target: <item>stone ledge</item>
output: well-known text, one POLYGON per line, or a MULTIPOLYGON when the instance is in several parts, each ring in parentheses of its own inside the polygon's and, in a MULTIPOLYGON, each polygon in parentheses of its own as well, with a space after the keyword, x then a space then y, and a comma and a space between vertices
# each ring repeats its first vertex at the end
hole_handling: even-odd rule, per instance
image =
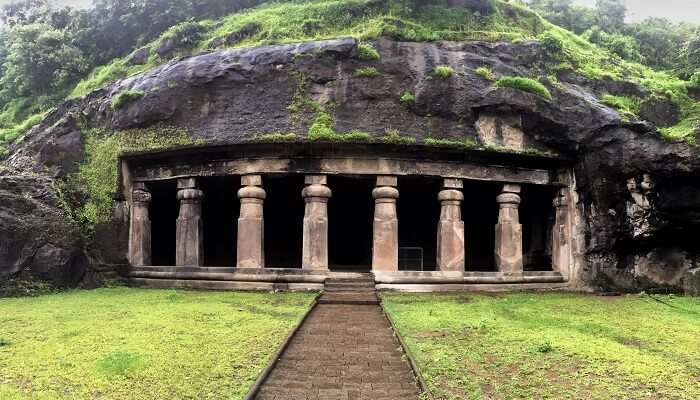
POLYGON ((400 271, 391 273, 379 272, 374 273, 376 284, 426 284, 430 285, 453 284, 515 284, 538 283, 565 283, 566 279, 559 272, 547 271, 525 272, 521 274, 508 275, 498 272, 482 272, 438 271, 429 272, 407 271, 400 271))
POLYGON ((569 289, 568 283, 530 283, 508 284, 503 283, 499 284, 481 284, 377 284, 377 290, 384 291, 389 291, 419 293, 442 292, 459 292, 464 291, 487 292, 507 292, 530 291, 557 291, 569 289))
POLYGON ((278 290, 293 291, 319 291, 323 289, 323 284, 315 283, 289 283, 237 281, 196 280, 164 279, 133 278, 129 280, 131 285, 140 287, 157 288, 176 288, 216 290, 270 291, 278 290))

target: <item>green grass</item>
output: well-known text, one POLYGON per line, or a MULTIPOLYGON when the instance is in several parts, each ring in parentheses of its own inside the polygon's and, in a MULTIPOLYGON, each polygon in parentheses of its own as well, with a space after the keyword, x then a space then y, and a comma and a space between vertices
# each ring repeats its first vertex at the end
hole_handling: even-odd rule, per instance
POLYGON ((506 87, 524 91, 536 94, 548 100, 552 99, 551 93, 549 91, 544 85, 539 82, 529 78, 523 77, 502 77, 495 82, 493 86, 500 87, 506 87))
POLYGON ((369 78, 373 78, 379 75, 380 74, 376 67, 362 67, 360 68, 356 68, 352 74, 356 77, 369 78))
POLYGON ((364 43, 358 44, 358 55, 360 59, 368 61, 375 61, 380 59, 380 54, 372 45, 364 43))
POLYGON ((144 92, 137 90, 126 90, 121 92, 112 98, 111 105, 112 109, 116 110, 123 107, 127 104, 135 101, 144 97, 144 92))
POLYGON ((277 133, 270 133, 259 135, 255 137, 255 141, 262 142, 274 143, 283 142, 295 142, 299 140, 299 138, 296 133, 290 132, 292 133, 283 133, 279 132, 277 133))
POLYGON ((15 140, 23 135, 33 127, 40 123, 43 119, 47 113, 40 113, 32 115, 20 123, 16 125, 9 128, 0 129, 0 143, 7 142, 11 142, 15 140))
POLYGON ((443 65, 439 65, 434 68, 433 73, 434 75, 443 80, 448 78, 454 75, 454 70, 449 66, 443 65))
POLYGON ((115 288, 90 291, 73 291, 31 298, 0 299, 0 343, 6 343, 0 347, 0 398, 4 400, 57 399, 242 399, 257 376, 289 332, 298 322, 308 307, 314 295, 310 293, 273 293, 209 292, 115 288))
POLYGON ((637 119, 638 115, 643 99, 638 97, 622 96, 617 96, 606 94, 600 97, 601 103, 617 109, 621 117, 626 120, 637 119))
POLYGON ((481 66, 481 67, 476 68, 474 72, 478 76, 490 81, 494 81, 495 77, 493 73, 489 67, 485 66, 481 66))
POLYGON ((401 95, 400 100, 403 103, 412 103, 414 102, 416 98, 413 92, 407 90, 401 95))
POLYGON ((561 293, 532 293, 495 295, 473 294, 445 295, 383 295, 383 301, 411 350, 432 392, 440 399, 474 399, 493 398, 516 399, 700 399, 700 299, 669 296, 632 295, 623 297, 601 297, 561 293))
POLYGON ((424 144, 428 146, 460 149, 467 150, 474 149, 478 147, 476 143, 472 140, 468 138, 461 140, 448 139, 444 138, 426 137, 424 140, 424 144))

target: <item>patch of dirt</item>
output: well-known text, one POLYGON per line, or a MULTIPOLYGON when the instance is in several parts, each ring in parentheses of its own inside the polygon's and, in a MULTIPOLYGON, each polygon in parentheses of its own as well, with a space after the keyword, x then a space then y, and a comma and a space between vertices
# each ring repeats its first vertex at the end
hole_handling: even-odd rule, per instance
POLYGON ((431 338, 438 337, 446 337, 447 333, 443 331, 419 331, 414 334, 413 337, 417 339, 431 338))

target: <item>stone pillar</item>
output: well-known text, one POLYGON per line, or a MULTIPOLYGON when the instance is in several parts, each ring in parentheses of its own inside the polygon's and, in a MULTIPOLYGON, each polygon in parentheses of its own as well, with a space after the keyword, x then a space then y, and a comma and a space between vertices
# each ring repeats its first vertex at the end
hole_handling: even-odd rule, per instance
POLYGON ((437 233, 437 266, 439 271, 464 271, 465 267, 465 254, 464 225, 461 214, 461 204, 465 197, 460 190, 463 186, 461 179, 445 179, 443 183, 443 189, 438 195, 438 199, 441 204, 441 210, 437 233))
POLYGON ((305 177, 305 183, 308 185, 302 191, 302 196, 305 202, 305 212, 303 222, 303 244, 302 269, 328 270, 328 210, 327 206, 328 200, 331 196, 331 190, 326 186, 327 180, 326 176, 318 175, 310 175, 305 177))
POLYGON ((176 224, 176 266, 203 266, 203 231, 202 210, 201 203, 204 196, 203 192, 197 188, 197 183, 195 178, 178 179, 178 188, 177 197, 180 203, 179 214, 176 224))
POLYGON ((567 194, 568 189, 561 188, 553 202, 555 209, 555 216, 554 225, 552 231, 552 270, 564 274, 568 274, 568 270, 570 262, 570 236, 569 221, 569 197, 567 194))
POLYGON ((144 183, 135 183, 132 192, 132 201, 129 236, 129 261, 132 266, 144 266, 151 265, 151 222, 149 216, 149 207, 152 197, 144 183))
POLYGON ((261 175, 245 175, 240 178, 242 187, 238 192, 238 196, 240 200, 240 215, 238 221, 237 246, 237 268, 265 268, 264 251, 264 229, 263 206, 266 194, 262 186, 262 179, 261 175))
POLYGON ((498 270, 504 274, 509 275, 513 275, 522 274, 523 270, 522 235, 522 226, 519 222, 519 217, 518 208, 521 201, 520 196, 520 185, 516 184, 504 184, 502 192, 496 199, 499 206, 499 211, 498 222, 495 228, 495 263, 498 270))
POLYGON ((372 269, 376 271, 398 271, 398 223, 396 202, 399 196, 399 192, 396 188, 397 184, 397 177, 393 176, 378 176, 376 187, 372 193, 375 203, 373 230, 372 269))

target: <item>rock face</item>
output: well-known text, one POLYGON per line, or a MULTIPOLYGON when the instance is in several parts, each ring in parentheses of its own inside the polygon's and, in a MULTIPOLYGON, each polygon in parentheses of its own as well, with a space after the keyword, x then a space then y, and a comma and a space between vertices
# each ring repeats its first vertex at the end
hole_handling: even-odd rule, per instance
MULTIPOLYGON (((590 81, 571 72, 559 74, 559 85, 547 85, 554 97, 550 102, 534 94, 513 89, 493 87, 492 82, 473 73, 477 67, 488 65, 496 76, 547 76, 540 66, 550 63, 537 42, 505 43, 467 42, 412 43, 381 39, 372 43, 382 56, 377 62, 359 59, 356 42, 350 38, 327 41, 218 51, 174 60, 154 70, 128 78, 78 99, 65 102, 14 146, 3 164, 0 200, 3 223, 1 276, 27 271, 75 285, 71 271, 87 259, 88 271, 95 264, 121 265, 121 249, 101 249, 95 257, 96 244, 67 240, 55 241, 10 234, 15 231, 47 226, 47 232, 68 231, 56 203, 24 199, 6 185, 55 199, 51 181, 72 172, 84 157, 82 135, 70 115, 82 115, 89 126, 117 130, 163 123, 186 128, 193 136, 208 143, 236 143, 270 133, 295 133, 305 135, 314 117, 313 111, 293 106, 301 97, 331 111, 336 132, 362 130, 381 137, 390 129, 421 140, 429 136, 462 140, 468 138, 480 144, 556 152, 575 160, 575 173, 586 226, 586 264, 581 273, 592 288, 635 290, 658 287, 681 291, 690 271, 698 266, 700 223, 700 151, 683 143, 663 141, 650 122, 623 122, 616 111, 597 102, 597 93, 645 93, 646 89, 630 82, 590 81), (110 106, 112 97, 126 90, 141 90, 145 96, 114 111, 110 106), (457 72, 444 80, 432 73, 437 65, 449 65, 457 72), (380 73, 372 78, 354 76, 357 68, 373 66, 380 73), (56 218, 36 220, 27 217, 38 206, 56 218), (402 103, 401 95, 409 90, 416 100, 402 103), (54 276, 46 271, 65 271, 54 276)), ((649 105, 648 115, 661 125, 675 111, 649 105)))

